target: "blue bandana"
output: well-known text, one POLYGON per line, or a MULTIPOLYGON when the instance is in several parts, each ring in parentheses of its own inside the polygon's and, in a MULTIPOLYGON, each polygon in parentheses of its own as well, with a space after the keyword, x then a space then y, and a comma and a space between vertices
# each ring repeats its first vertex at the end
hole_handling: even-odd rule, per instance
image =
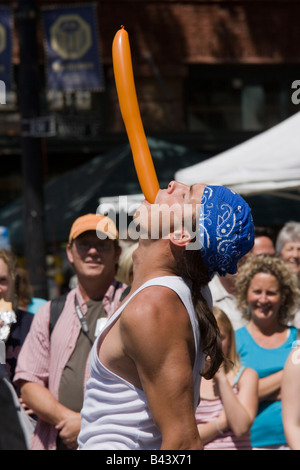
POLYGON ((224 277, 227 273, 232 274, 237 273, 237 263, 246 253, 250 251, 254 243, 254 227, 250 209, 248 205, 241 196, 226 187, 218 186, 206 186, 202 197, 199 221, 199 235, 200 249, 203 260, 208 269, 210 278, 217 272, 224 277))

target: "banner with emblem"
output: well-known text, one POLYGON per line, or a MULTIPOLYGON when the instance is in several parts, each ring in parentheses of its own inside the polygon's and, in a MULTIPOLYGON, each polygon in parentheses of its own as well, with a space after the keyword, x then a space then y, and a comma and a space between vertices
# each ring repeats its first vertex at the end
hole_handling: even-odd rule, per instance
POLYGON ((1 85, 5 86, 6 90, 11 90, 12 72, 12 12, 11 8, 5 7, 0 7, 0 75, 1 85))
POLYGON ((104 83, 102 66, 100 56, 96 6, 93 4, 85 4, 83 5, 72 5, 50 7, 42 10, 45 43, 47 58, 47 82, 49 90, 58 91, 100 91, 104 89, 104 83))

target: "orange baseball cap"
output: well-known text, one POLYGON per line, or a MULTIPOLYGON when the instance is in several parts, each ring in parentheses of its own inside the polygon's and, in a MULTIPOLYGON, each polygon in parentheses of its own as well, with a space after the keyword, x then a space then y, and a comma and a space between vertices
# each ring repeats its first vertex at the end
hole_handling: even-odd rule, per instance
POLYGON ((118 231, 113 221, 109 217, 98 214, 87 214, 76 219, 72 225, 69 237, 69 244, 80 235, 85 232, 90 231, 96 231, 100 239, 102 239, 107 237, 113 240, 118 239, 118 231), (107 235, 104 238, 102 234, 107 235))

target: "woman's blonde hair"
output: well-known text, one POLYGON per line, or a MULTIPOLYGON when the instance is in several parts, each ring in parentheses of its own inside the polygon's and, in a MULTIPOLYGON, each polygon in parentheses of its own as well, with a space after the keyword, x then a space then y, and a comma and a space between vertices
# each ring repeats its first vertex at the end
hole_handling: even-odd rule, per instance
POLYGON ((232 370, 237 373, 241 366, 240 359, 236 349, 235 335, 234 330, 232 324, 230 320, 223 310, 219 308, 214 306, 213 308, 213 312, 218 324, 219 328, 222 327, 228 335, 230 344, 229 346, 229 350, 226 356, 224 356, 224 362, 225 372, 227 373, 232 370))
POLYGON ((8 301, 12 302, 14 310, 17 306, 17 297, 15 289, 15 285, 17 269, 17 258, 14 254, 14 253, 8 250, 4 249, 0 249, 0 259, 7 265, 10 278, 11 278, 13 285, 12 291, 11 294, 12 296, 8 301))
POLYGON ((131 284, 131 281, 133 269, 133 261, 132 256, 134 252, 138 246, 138 243, 133 243, 133 244, 127 247, 123 250, 122 251, 119 261, 116 277, 117 280, 126 284, 129 285, 131 284))
POLYGON ((23 309, 26 310, 31 302, 33 295, 33 289, 31 285, 29 280, 29 276, 27 270, 21 267, 17 267, 16 271, 15 286, 16 294, 18 298, 18 306, 23 309))
POLYGON ((297 277, 286 264, 285 262, 276 256, 261 254, 259 255, 249 255, 244 263, 239 268, 235 284, 237 307, 238 307, 245 319, 249 320, 247 296, 250 283, 255 275, 261 273, 266 273, 275 277, 278 283, 281 296, 284 300, 283 308, 281 308, 280 317, 281 321, 285 323, 292 320, 300 301, 297 277))

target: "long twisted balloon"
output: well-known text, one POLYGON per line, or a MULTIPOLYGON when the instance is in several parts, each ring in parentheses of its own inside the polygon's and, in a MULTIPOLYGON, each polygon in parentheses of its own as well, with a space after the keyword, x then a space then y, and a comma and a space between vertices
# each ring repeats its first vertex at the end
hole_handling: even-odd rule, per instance
POLYGON ((138 102, 136 93, 128 34, 123 26, 114 37, 112 48, 113 65, 116 85, 121 113, 125 126, 131 148, 136 171, 142 191, 147 201, 151 203, 155 203, 155 198, 159 189, 159 185, 156 174, 143 126, 140 114, 138 102))

